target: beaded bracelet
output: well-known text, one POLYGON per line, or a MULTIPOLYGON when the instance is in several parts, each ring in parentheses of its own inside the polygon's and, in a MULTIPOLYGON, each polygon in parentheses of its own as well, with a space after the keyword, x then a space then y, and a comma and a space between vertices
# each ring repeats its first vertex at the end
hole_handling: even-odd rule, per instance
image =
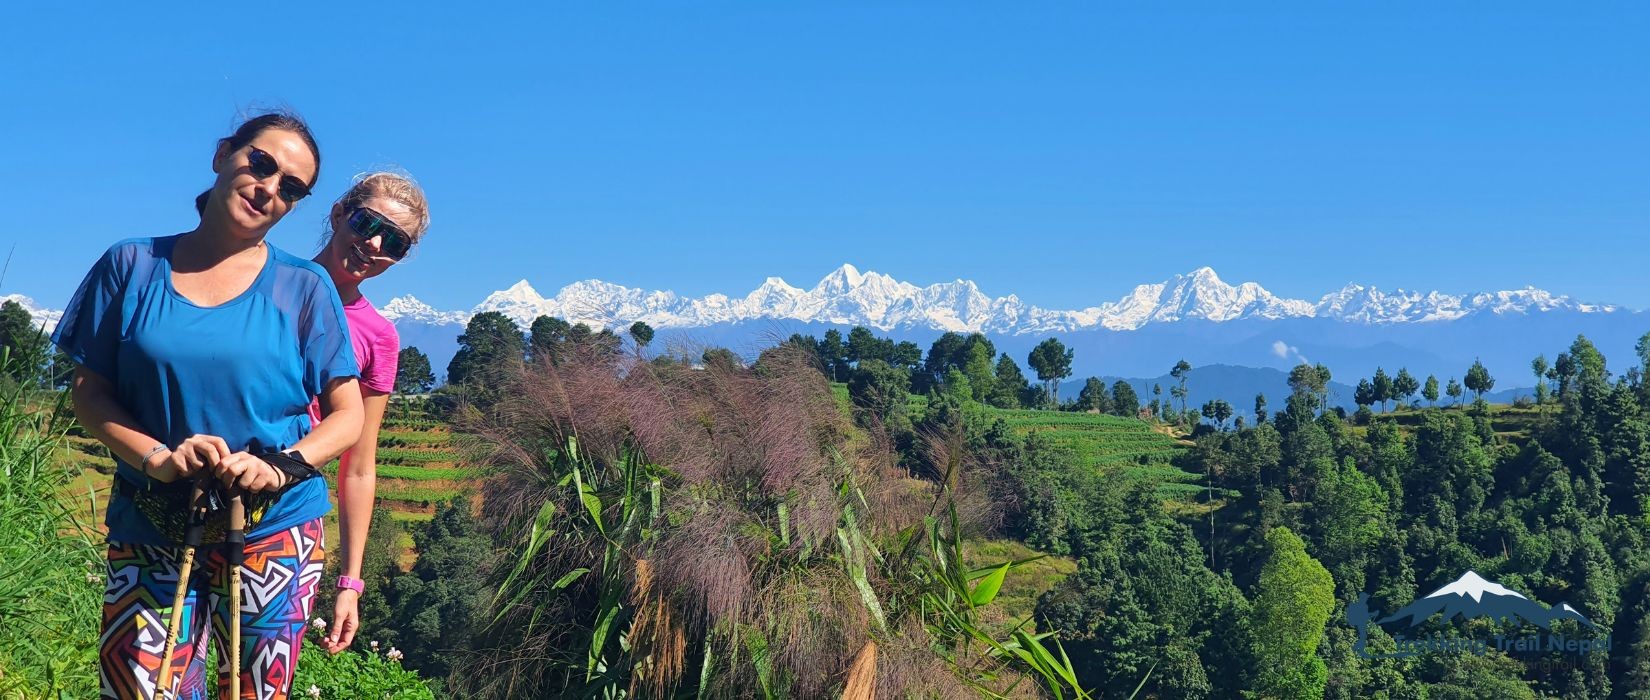
POLYGON ((148 467, 147 463, 148 459, 164 450, 170 449, 165 444, 157 444, 146 453, 140 460, 138 465, 141 472, 147 477, 148 467))

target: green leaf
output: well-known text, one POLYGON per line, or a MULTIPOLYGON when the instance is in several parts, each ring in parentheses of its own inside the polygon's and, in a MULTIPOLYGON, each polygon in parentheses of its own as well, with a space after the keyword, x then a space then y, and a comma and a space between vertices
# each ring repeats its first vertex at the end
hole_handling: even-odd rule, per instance
POLYGON ((758 631, 752 629, 745 639, 747 650, 751 655, 753 665, 757 672, 758 682, 764 698, 775 698, 773 686, 771 656, 766 638, 758 631))
POLYGON ((613 629, 613 625, 619 613, 619 605, 609 605, 603 610, 592 632, 588 655, 587 680, 594 676, 601 661, 603 652, 609 635, 613 629))
POLYGON ((860 595, 862 602, 871 614, 879 629, 886 631, 887 627, 884 613, 879 600, 869 582, 863 554, 851 546, 851 540, 855 538, 842 528, 838 527, 837 531, 838 539, 843 549, 844 558, 851 578, 860 595))
POLYGON ((786 504, 782 502, 777 506, 777 517, 780 531, 781 543, 786 546, 790 545, 789 519, 788 508, 786 504))
POLYGON ((590 571, 589 569, 581 567, 573 570, 564 575, 551 585, 551 590, 559 590, 566 587, 590 571))
POLYGON ((982 606, 987 605, 995 599, 1012 564, 1005 563, 988 573, 974 588, 970 595, 970 601, 975 606, 982 606))
POLYGON ((509 589, 512 583, 523 571, 531 559, 554 532, 548 529, 556 509, 555 503, 547 499, 535 517, 527 546, 523 549, 516 565, 500 587, 491 604, 496 606, 509 589))
POLYGON ((578 492, 581 501, 591 518, 599 533, 606 537, 606 525, 602 518, 603 505, 599 496, 594 493, 592 488, 583 482, 581 471, 575 466, 572 472, 575 487, 578 492))
POLYGON ((1142 678, 1140 682, 1129 697, 1131 700, 1140 694, 1140 692, 1155 669, 1156 663, 1155 661, 1142 678))
POLYGON ((707 697, 707 691, 710 680, 713 676, 715 667, 715 658, 713 654, 711 643, 711 635, 707 634, 703 646, 703 661, 699 680, 698 697, 707 697))

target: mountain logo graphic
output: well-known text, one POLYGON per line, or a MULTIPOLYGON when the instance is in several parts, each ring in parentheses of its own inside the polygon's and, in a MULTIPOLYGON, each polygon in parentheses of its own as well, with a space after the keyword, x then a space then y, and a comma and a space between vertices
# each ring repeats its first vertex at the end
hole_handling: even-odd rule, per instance
POLYGON ((1369 595, 1364 593, 1346 609, 1347 621, 1359 629, 1359 637, 1353 648, 1360 654, 1367 657, 1366 647, 1368 626, 1371 622, 1381 626, 1402 623, 1406 629, 1414 629, 1436 616, 1441 616, 1440 622, 1486 618, 1521 624, 1531 624, 1550 632, 1557 621, 1570 620, 1595 633, 1605 631, 1565 601, 1550 607, 1469 570, 1458 579, 1384 617, 1368 606, 1369 595))
POLYGON ((1563 619, 1575 620, 1596 631, 1597 626, 1566 602, 1550 608, 1494 582, 1489 581, 1470 570, 1457 580, 1377 621, 1383 625, 1408 619, 1408 627, 1418 626, 1434 615, 1442 612, 1444 623, 1456 619, 1491 618, 1535 624, 1543 629, 1550 629, 1553 622, 1563 619))

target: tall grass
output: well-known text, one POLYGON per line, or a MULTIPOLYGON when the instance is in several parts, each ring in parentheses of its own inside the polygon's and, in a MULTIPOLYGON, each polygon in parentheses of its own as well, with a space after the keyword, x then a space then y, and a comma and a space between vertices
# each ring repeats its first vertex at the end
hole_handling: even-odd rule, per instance
POLYGON ((932 481, 913 478, 895 463, 887 434, 858 431, 840 412, 823 377, 800 358, 770 351, 756 369, 627 363, 611 356, 569 355, 517 371, 491 414, 466 418, 468 463, 491 466, 499 473, 485 486, 486 525, 514 550, 492 572, 498 591, 480 647, 452 681, 464 697, 872 697, 1083 697, 1056 643, 1020 628, 999 639, 981 630, 976 610, 991 603, 1013 561, 971 571, 962 564, 961 540, 968 524, 955 504, 966 461, 956 450, 938 456, 946 465, 932 481))
POLYGON ((65 444, 69 418, 64 395, 29 389, 35 382, 12 380, 8 358, 0 351, 0 698, 91 698, 98 694, 97 659, 103 567, 98 535, 79 517, 94 503, 93 494, 67 491, 79 469, 53 459, 65 444))

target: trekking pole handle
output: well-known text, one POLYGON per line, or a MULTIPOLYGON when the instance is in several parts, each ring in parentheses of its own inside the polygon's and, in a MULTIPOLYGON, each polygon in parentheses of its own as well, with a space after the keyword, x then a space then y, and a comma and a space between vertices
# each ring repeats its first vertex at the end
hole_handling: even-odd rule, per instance
POLYGON ((245 561, 245 534, 246 514, 244 501, 240 493, 231 497, 228 508, 229 512, 229 524, 225 535, 226 557, 231 565, 239 566, 245 561))
POLYGON ((226 560, 229 572, 230 592, 229 629, 230 669, 231 679, 229 698, 240 698, 241 652, 241 567, 245 559, 245 536, 246 514, 244 500, 240 493, 234 493, 228 505, 229 525, 225 536, 226 560))

